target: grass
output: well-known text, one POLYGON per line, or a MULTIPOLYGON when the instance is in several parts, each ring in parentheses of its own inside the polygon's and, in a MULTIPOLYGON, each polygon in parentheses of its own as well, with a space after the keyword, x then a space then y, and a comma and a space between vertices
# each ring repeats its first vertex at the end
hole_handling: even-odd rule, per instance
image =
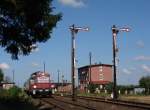
MULTIPOLYGON (((145 103, 149 103, 150 105, 150 95, 146 96, 147 95, 137 94, 135 95, 119 95, 119 99, 124 100, 132 101, 145 103)), ((107 94, 102 92, 98 94, 94 93, 93 94, 91 93, 78 93, 78 96, 83 96, 96 97, 110 98, 110 94, 107 94)))
POLYGON ((148 103, 150 104, 150 94, 149 96, 141 95, 129 95, 127 96, 120 96, 119 98, 123 100, 133 101, 137 102, 148 103))
POLYGON ((100 94, 96 93, 98 94, 94 93, 79 93, 78 96, 88 96, 91 97, 89 96, 94 97, 104 97, 104 98, 106 97, 110 97, 110 94, 107 94, 103 92, 99 93, 100 94))

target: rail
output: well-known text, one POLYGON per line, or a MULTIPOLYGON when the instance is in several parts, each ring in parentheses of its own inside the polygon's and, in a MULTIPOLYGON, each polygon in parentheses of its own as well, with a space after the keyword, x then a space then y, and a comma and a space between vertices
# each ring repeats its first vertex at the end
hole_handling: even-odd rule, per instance
POLYGON ((91 101, 102 102, 114 104, 118 105, 127 106, 134 107, 138 108, 147 109, 149 110, 150 108, 150 104, 137 102, 130 101, 120 100, 115 100, 104 98, 91 97, 83 96, 77 96, 78 99, 90 100, 91 101))
POLYGON ((70 100, 66 100, 64 97, 63 100, 61 96, 61 98, 59 97, 55 97, 51 98, 42 98, 40 99, 41 101, 54 106, 57 108, 59 108, 61 110, 96 110, 96 108, 94 108, 94 107, 79 103, 79 102, 74 101, 70 100))

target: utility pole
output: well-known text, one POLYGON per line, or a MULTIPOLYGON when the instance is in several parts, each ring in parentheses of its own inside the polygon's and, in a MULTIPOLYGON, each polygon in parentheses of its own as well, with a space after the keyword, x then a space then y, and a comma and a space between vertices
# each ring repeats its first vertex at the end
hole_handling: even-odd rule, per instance
POLYGON ((59 80, 60 72, 58 69, 57 73, 58 71, 58 83, 59 85, 59 80))
POLYGON ((118 97, 117 91, 117 87, 116 72, 117 68, 116 65, 117 57, 116 59, 116 54, 118 51, 117 45, 116 41, 117 35, 120 31, 129 32, 130 31, 129 28, 117 28, 114 24, 112 28, 113 43, 113 76, 114 74, 113 79, 113 100, 116 100, 118 97))
POLYGON ((44 68, 44 74, 45 72, 45 61, 43 62, 44 68))
POLYGON ((63 87, 64 79, 64 75, 62 73, 62 85, 63 87))
POLYGON ((72 48, 71 56, 72 70, 72 100, 75 101, 76 100, 75 93, 75 27, 76 26, 72 25, 72 31, 71 29, 72 39, 71 43, 72 42, 71 44, 73 45, 71 46, 72 48))
POLYGON ((14 76, 15 78, 14 73, 15 75, 15 70, 11 71, 13 72, 13 83, 15 83, 14 80, 14 76))
POLYGON ((75 85, 75 77, 76 79, 75 72, 75 61, 76 63, 75 58, 75 34, 79 33, 77 32, 81 30, 82 31, 88 31, 89 29, 89 28, 75 27, 74 23, 73 25, 69 27, 69 28, 71 32, 71 69, 72 77, 71 75, 72 83, 72 101, 76 101, 76 97, 75 90, 76 90, 75 85))
POLYGON ((64 87, 63 86, 64 86, 63 82, 64 84, 64 75, 62 74, 62 92, 64 92, 64 87))
POLYGON ((91 84, 91 62, 92 54, 93 53, 89 52, 89 65, 90 63, 89 68, 89 84, 91 84))
POLYGON ((112 28, 113 38, 113 72, 114 76, 113 79, 114 77, 113 90, 113 99, 116 100, 117 98, 117 88, 116 85, 117 87, 116 74, 116 48, 117 50, 116 43, 116 39, 117 33, 120 31, 116 30, 116 26, 114 24, 112 28))

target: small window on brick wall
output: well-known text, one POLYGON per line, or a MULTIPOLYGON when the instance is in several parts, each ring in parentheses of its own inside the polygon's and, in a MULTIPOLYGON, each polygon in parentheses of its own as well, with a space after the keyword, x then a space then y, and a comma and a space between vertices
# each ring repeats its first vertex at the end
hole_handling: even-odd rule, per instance
POLYGON ((103 80, 103 74, 101 72, 99 75, 99 80, 103 80))
POLYGON ((101 65, 99 68, 100 73, 101 72, 103 71, 103 67, 101 65))

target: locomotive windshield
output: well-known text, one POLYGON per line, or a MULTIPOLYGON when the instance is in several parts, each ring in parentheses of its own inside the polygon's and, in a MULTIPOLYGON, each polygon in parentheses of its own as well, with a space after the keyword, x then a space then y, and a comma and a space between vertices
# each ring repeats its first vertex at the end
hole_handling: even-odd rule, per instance
POLYGON ((32 79, 30 79, 30 84, 34 84, 36 82, 32 79))
POLYGON ((36 82, 39 83, 50 83, 50 75, 47 73, 42 72, 38 72, 36 76, 36 82))
POLYGON ((37 78, 37 82, 40 83, 49 83, 50 82, 50 78, 47 76, 38 76, 37 78))

